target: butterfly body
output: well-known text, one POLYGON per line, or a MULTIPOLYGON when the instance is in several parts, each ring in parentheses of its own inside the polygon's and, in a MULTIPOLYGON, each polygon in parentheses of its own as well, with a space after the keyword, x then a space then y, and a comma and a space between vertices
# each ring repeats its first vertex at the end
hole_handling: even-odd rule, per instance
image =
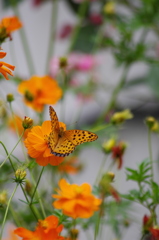
POLYGON ((50 105, 49 111, 50 109, 50 114, 52 130, 48 137, 48 145, 51 151, 51 153, 55 155, 56 156, 63 157, 67 156, 74 151, 76 146, 81 144, 85 142, 90 142, 95 140, 99 137, 97 135, 89 131, 74 129, 76 130, 66 130, 66 132, 62 126, 61 128, 56 114, 56 113, 52 107, 50 105))

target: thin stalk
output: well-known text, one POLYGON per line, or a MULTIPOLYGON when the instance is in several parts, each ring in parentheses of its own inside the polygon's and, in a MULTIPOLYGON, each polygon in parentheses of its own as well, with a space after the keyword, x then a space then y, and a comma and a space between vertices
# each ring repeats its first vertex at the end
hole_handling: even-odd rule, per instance
POLYGON ((72 51, 77 39, 81 26, 83 20, 87 9, 88 7, 89 2, 86 0, 82 2, 79 7, 78 15, 79 19, 77 24, 75 28, 74 29, 72 36, 72 40, 69 47, 68 52, 68 53, 72 51))
MULTIPOLYGON (((15 168, 10 157, 6 148, 4 144, 0 141, 0 143, 3 147, 6 153, 6 155, 7 155, 13 170, 15 173, 15 168)), ((31 207, 30 205, 30 208, 33 214, 37 221, 39 219, 37 218, 41 218, 38 216, 40 216, 36 208, 32 205, 31 207)), ((29 201, 25 191, 21 183, 20 185, 22 190, 28 204, 29 204, 29 201)))
POLYGON ((152 151, 151 136, 151 131, 152 130, 148 129, 148 144, 149 156, 151 168, 151 173, 152 177, 151 175, 151 180, 152 182, 154 177, 153 164, 153 160, 152 151))
POLYGON ((53 54, 55 42, 56 30, 57 19, 58 13, 58 0, 52 0, 53 3, 51 16, 50 33, 48 48, 48 50, 45 69, 46 74, 48 74, 49 68, 49 63, 51 58, 53 54))
POLYGON ((41 174, 40 172, 39 179, 38 180, 35 188, 31 198, 30 205, 32 205, 33 200, 38 186, 43 172, 44 171, 44 167, 42 167, 41 174))
MULTIPOLYGON (((30 74, 31 75, 35 74, 35 70, 34 63, 33 61, 31 52, 29 46, 27 39, 27 37, 23 26, 19 31, 21 40, 23 47, 27 63, 30 74)), ((19 19, 21 19, 20 13, 16 5, 15 4, 11 4, 13 5, 13 10, 16 16, 18 16, 19 19)), ((15 1, 11 0, 10 0, 11 2, 11 3, 15 1)))
POLYGON ((107 157, 104 156, 103 160, 100 167, 98 172, 97 175, 95 182, 94 186, 95 185, 98 184, 99 181, 101 177, 105 164, 108 157, 108 155, 105 156, 107 157))
MULTIPOLYGON (((37 189, 36 190, 36 194, 39 201, 39 202, 44 219, 45 217, 46 219, 46 214, 42 201, 39 193, 37 189)), ((35 185, 35 181, 34 177, 32 173, 29 174, 31 174, 34 185, 35 185)))
POLYGON ((7 156, 5 160, 4 160, 0 166, 0 168, 3 166, 6 161, 11 155, 21 140, 24 134, 25 130, 24 128, 23 132, 19 138, 18 142, 16 144, 12 150, 7 156))
POLYGON ((119 93, 122 89, 125 84, 127 76, 128 70, 129 70, 128 67, 125 67, 125 68, 122 75, 121 79, 117 85, 114 89, 112 93, 111 99, 110 100, 108 104, 104 110, 99 117, 95 124, 99 123, 97 124, 101 123, 109 111, 115 107, 117 99, 117 97, 119 93))
POLYGON ((8 202, 7 206, 3 220, 0 234, 0 240, 2 239, 2 235, 3 233, 4 227, 6 220, 9 208, 10 204, 15 193, 17 189, 19 184, 18 183, 13 191, 11 196, 8 202))
MULTIPOLYGON (((19 220, 20 216, 18 215, 17 214, 17 213, 14 209, 10 203, 10 211, 12 215, 17 227, 20 227, 21 225, 22 218, 21 220, 19 220)), ((23 223, 24 225, 24 222, 23 223)))

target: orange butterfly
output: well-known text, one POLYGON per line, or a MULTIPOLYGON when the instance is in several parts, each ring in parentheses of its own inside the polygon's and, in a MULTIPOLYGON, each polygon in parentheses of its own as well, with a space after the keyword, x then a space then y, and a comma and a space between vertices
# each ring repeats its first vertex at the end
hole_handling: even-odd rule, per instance
POLYGON ((95 140, 99 137, 96 134, 88 131, 82 130, 66 130, 65 132, 64 128, 59 126, 59 123, 58 118, 54 109, 50 106, 49 109, 50 114, 52 131, 51 132, 48 137, 48 145, 51 150, 51 153, 55 155, 55 156, 62 157, 67 156, 74 151, 76 146, 81 144, 85 142, 90 142, 95 140))

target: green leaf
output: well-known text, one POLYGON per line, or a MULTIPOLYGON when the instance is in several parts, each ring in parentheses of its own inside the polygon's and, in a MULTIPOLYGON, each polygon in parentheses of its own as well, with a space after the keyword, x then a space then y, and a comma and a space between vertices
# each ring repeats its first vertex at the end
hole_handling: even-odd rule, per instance
POLYGON ((24 0, 3 0, 3 7, 6 8, 10 7, 15 6, 24 0))

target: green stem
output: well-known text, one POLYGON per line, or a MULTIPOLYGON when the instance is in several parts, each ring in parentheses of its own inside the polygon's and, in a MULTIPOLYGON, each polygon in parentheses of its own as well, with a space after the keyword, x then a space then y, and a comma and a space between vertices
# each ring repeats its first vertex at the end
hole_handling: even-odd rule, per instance
MULTIPOLYGON (((29 72, 30 70, 30 75, 36 74, 35 73, 35 69, 34 64, 31 53, 27 39, 26 32, 25 34, 24 27, 22 27, 19 31, 21 39, 21 40, 23 47, 26 59, 28 66, 29 72)), ((19 19, 21 19, 19 10, 18 9, 16 5, 15 3, 14 5, 14 0, 10 0, 11 4, 12 2, 13 10, 16 16, 18 16, 19 19)))
POLYGON ((151 131, 152 130, 148 129, 148 142, 149 156, 151 168, 151 173, 152 177, 151 175, 151 180, 152 182, 154 177, 153 164, 152 149, 151 138, 151 131))
MULTIPOLYGON (((37 189, 36 190, 36 194, 39 201, 39 202, 44 219, 45 217, 46 219, 46 214, 42 201, 39 193, 37 189)), ((32 173, 29 174, 31 174, 34 185, 35 185, 35 181, 34 177, 32 173)))
MULTIPOLYGON (((19 215, 17 215, 17 212, 15 212, 14 208, 12 207, 12 205, 10 204, 10 211, 12 215, 17 227, 20 227, 22 224, 21 223, 22 222, 22 219, 21 220, 19 220, 20 219, 20 216, 19 215)), ((24 224, 24 223, 23 224, 24 224)))
MULTIPOLYGON (((0 143, 3 147, 6 153, 6 155, 7 155, 13 170, 15 173, 15 169, 11 159, 6 148, 4 144, 0 141, 0 143)), ((37 209, 36 210, 34 206, 30 206, 30 208, 33 214, 36 219, 37 221, 39 217, 39 215, 37 209)), ((28 204, 29 204, 29 201, 27 196, 21 183, 20 185, 22 190, 28 204)))
MULTIPOLYGON (((3 166, 6 161, 11 155, 21 140, 24 134, 25 130, 24 128, 23 132, 20 137, 18 141, 12 150, 7 156, 5 160, 4 160, 0 166, 0 168, 3 166)), ((1 144, 3 143, 1 142, 0 142, 1 144)))
POLYGON ((32 205, 35 194, 40 181, 42 174, 44 170, 44 167, 42 167, 41 174, 40 172, 39 179, 38 180, 35 188, 31 198, 30 205, 32 205))
POLYGON ((14 190, 13 191, 13 192, 8 202, 7 206, 3 220, 0 234, 0 240, 2 239, 2 235, 3 233, 4 227, 6 220, 9 208, 11 201, 17 189, 19 184, 17 184, 14 190))
POLYGON ((104 157, 100 167, 98 172, 97 175, 95 182, 94 186, 95 185, 98 184, 98 183, 100 179, 105 165, 108 155, 107 154, 105 158, 105 155, 104 157))
POLYGON ((72 51, 76 42, 78 36, 82 23, 82 22, 84 18, 88 7, 89 1, 86 0, 82 2, 79 7, 79 10, 78 14, 79 20, 75 28, 74 29, 72 36, 72 40, 69 47, 68 52, 68 53, 72 51))
POLYGON ((45 69, 46 74, 48 74, 49 68, 49 64, 50 60, 53 55, 54 47, 56 32, 56 27, 58 12, 58 0, 52 0, 53 4, 54 3, 52 7, 51 20, 51 24, 50 35, 49 39, 48 50, 45 69))
POLYGON ((114 89, 112 93, 111 99, 110 100, 108 104, 104 110, 99 117, 96 123, 97 124, 102 123, 103 120, 109 111, 113 109, 115 107, 117 99, 117 97, 119 93, 122 89, 125 84, 127 76, 128 70, 128 66, 125 66, 125 68, 122 75, 121 79, 117 85, 114 89))

